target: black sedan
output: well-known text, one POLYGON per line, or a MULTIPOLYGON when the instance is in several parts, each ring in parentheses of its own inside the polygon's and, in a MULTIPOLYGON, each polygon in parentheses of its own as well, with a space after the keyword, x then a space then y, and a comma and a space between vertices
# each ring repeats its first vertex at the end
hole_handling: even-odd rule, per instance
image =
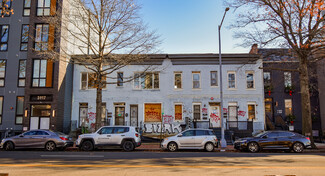
POLYGON ((309 138, 297 133, 286 131, 266 131, 253 136, 255 137, 243 138, 239 139, 234 142, 234 148, 242 151, 247 150, 251 152, 257 152, 261 150, 262 149, 281 149, 286 151, 290 151, 292 150, 297 153, 304 152, 302 151, 306 148, 310 148, 311 147, 311 143, 309 138))

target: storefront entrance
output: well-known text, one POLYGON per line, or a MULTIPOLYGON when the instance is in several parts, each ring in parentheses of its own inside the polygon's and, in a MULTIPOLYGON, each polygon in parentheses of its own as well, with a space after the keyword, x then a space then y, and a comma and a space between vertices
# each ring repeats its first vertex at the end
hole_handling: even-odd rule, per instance
POLYGON ((30 130, 37 129, 49 129, 50 127, 50 119, 51 109, 51 105, 32 105, 31 108, 30 129, 30 130))
POLYGON ((209 115, 211 126, 211 127, 216 128, 220 128, 221 126, 220 109, 220 105, 216 103, 209 103, 209 115))

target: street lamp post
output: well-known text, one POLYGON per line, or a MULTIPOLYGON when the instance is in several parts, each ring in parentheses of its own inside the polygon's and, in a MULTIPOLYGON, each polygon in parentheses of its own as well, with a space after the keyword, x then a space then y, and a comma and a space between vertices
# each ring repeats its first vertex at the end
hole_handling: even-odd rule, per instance
POLYGON ((224 147, 225 149, 227 145, 226 142, 224 132, 224 125, 223 108, 223 96, 222 73, 222 67, 221 50, 221 39, 220 32, 222 24, 226 14, 229 9, 229 7, 228 6, 225 10, 222 20, 219 26, 218 26, 219 44, 219 64, 220 70, 219 68, 220 76, 220 98, 221 118, 221 138, 220 142, 222 151, 224 151, 224 147))

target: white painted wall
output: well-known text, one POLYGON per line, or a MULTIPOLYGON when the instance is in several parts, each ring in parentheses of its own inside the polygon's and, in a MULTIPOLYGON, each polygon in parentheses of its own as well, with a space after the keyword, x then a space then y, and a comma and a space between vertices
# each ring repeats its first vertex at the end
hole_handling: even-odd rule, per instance
MULTIPOLYGON (((174 115, 174 103, 183 103, 183 110, 187 110, 183 114, 183 119, 186 117, 192 117, 192 104, 200 102, 202 109, 204 105, 209 109, 209 102, 220 102, 219 87, 210 87, 210 71, 219 71, 219 65, 173 65, 169 59, 165 59, 162 65, 158 67, 158 70, 164 68, 160 73, 159 77, 160 83, 160 90, 137 90, 133 89, 133 82, 125 83, 123 87, 118 87, 115 85, 107 85, 107 87, 103 92, 103 102, 105 102, 109 113, 111 111, 114 118, 114 102, 125 102, 125 112, 130 114, 130 105, 133 104, 138 104, 138 108, 139 124, 144 121, 144 103, 162 103, 165 115, 174 115), (201 71, 201 89, 197 90, 192 90, 192 71, 201 71), (182 71, 182 90, 174 90, 174 71, 182 71)), ((256 118, 254 121, 254 131, 264 130, 264 94, 262 70, 258 68, 262 65, 262 61, 258 60, 257 64, 243 65, 223 65, 223 72, 224 107, 228 108, 228 102, 237 102, 240 111, 246 111, 245 117, 239 117, 238 121, 246 121, 248 114, 247 102, 256 102, 256 118), (231 90, 227 89, 227 71, 236 71, 236 90, 231 90), (255 89, 251 90, 246 89, 246 71, 254 71, 255 85, 255 89)), ((89 107, 88 112, 96 112, 96 90, 81 90, 81 72, 88 72, 86 68, 79 65, 75 65, 74 72, 72 112, 72 120, 79 120, 79 103, 87 102, 89 107)), ((143 66, 135 65, 130 65, 118 71, 124 72, 124 77, 132 76, 134 72, 143 70, 143 66)), ((129 115, 126 120, 129 126, 129 115)), ((218 85, 220 85, 219 75, 218 77, 218 85)))

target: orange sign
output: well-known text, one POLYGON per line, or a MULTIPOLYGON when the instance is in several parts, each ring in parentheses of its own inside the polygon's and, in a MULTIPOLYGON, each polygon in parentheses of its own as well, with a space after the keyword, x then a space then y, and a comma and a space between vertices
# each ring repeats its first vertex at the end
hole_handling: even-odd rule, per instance
POLYGON ((161 122, 161 104, 145 104, 145 122, 161 122))
POLYGON ((182 119, 182 105, 175 105, 175 120, 177 121, 181 121, 182 119))

